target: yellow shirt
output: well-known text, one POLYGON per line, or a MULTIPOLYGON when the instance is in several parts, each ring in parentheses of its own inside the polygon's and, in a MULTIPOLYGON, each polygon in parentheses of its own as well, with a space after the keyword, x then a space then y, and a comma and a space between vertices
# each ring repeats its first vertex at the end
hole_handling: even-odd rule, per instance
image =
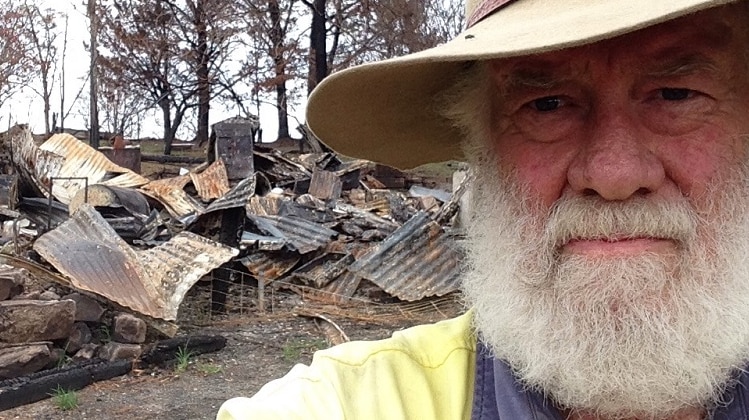
POLYGON ((434 324, 418 326, 394 333, 391 338, 383 340, 350 342, 325 350, 316 352, 310 366, 296 365, 286 376, 268 383, 252 398, 234 398, 225 402, 218 411, 217 420, 242 419, 265 419, 376 420, 421 419, 450 420, 469 420, 471 414, 476 348, 476 340, 471 327, 471 317, 469 313, 459 317, 434 324))

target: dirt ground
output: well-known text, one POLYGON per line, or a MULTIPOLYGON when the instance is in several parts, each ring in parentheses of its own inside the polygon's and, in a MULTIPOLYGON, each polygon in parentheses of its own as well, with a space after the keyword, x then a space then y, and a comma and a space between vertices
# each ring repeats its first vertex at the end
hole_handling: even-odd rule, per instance
POLYGON ((0 412, 0 419, 70 419, 213 419, 221 403, 232 396, 250 396, 269 380, 284 375, 295 363, 308 363, 314 351, 328 346, 341 329, 351 340, 388 338, 394 331, 416 324, 436 321, 457 315, 461 309, 456 299, 452 298, 414 304, 397 304, 369 306, 360 304, 350 308, 302 302, 293 295, 286 300, 295 304, 277 305, 271 313, 256 313, 217 317, 199 326, 182 326, 191 334, 219 334, 227 337, 227 345, 222 351, 189 358, 188 368, 180 372, 174 363, 133 371, 128 375, 97 383, 76 392, 79 407, 65 412, 50 399, 0 412), (295 315, 301 312, 305 314, 320 314, 323 318, 295 315))

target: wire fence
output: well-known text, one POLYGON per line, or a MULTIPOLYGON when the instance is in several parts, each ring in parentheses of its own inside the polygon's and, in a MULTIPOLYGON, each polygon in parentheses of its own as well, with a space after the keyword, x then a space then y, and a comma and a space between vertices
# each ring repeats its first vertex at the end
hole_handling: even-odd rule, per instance
POLYGON ((313 316, 321 314, 335 315, 339 317, 370 322, 395 323, 405 320, 436 321, 454 316, 461 312, 463 308, 459 295, 455 294, 412 302, 397 301, 392 299, 381 301, 359 296, 346 296, 297 283, 289 279, 280 279, 264 285, 248 272, 230 268, 220 267, 191 288, 180 307, 180 318, 178 322, 199 325, 222 321, 236 317, 245 317, 283 315, 306 315, 313 316))

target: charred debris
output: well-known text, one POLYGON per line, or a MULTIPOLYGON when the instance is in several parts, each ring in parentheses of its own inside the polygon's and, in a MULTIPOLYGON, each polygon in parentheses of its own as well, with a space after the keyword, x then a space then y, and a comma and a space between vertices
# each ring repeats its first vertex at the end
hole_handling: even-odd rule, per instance
POLYGON ((343 159, 311 138, 305 144, 309 152, 288 152, 254 143, 252 130, 239 118, 215 124, 205 161, 168 178, 149 179, 139 174, 142 156, 137 145, 96 149, 64 132, 39 142, 25 126, 17 126, 0 135, 0 411, 47 397, 57 386, 75 390, 95 381, 125 374, 135 366, 174 359, 176 347, 196 354, 221 349, 227 341, 223 336, 177 335, 179 306, 197 284, 210 284, 212 312, 226 312, 238 275, 256 284, 257 295, 252 301, 258 311, 264 311, 266 291, 283 288, 336 305, 351 299, 417 301, 456 292, 462 254, 457 244, 459 203, 471 180, 432 182, 370 161, 343 159))
MULTIPOLYGON (((99 152, 69 134, 56 134, 43 142, 36 142, 28 129, 20 125, 0 135, 0 219, 2 223, 0 261, 6 269, 24 270, 25 275, 52 282, 155 322, 165 334, 173 336, 178 309, 188 291, 198 282, 214 279, 212 310, 223 311, 233 271, 240 270, 256 280, 259 290, 297 285, 317 291, 316 297, 338 303, 356 295, 363 284, 381 289, 383 296, 410 302, 456 292, 462 252, 456 244, 458 203, 469 181, 459 182, 450 193, 448 185, 425 185, 424 179, 368 161, 343 159, 314 141, 311 153, 285 153, 256 144, 238 119, 215 124, 206 162, 171 178, 149 180, 128 167, 140 167, 140 151, 136 146, 99 152)), ((7 288, 22 288, 15 279, 7 288)))

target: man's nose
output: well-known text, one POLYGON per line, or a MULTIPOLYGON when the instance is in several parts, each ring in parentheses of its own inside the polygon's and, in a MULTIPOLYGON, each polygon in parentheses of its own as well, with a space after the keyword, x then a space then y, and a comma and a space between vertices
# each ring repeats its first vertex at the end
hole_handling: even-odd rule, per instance
POLYGON ((568 181, 573 190, 586 195, 595 194, 606 200, 625 200, 634 195, 644 195, 656 191, 665 180, 665 171, 661 161, 647 146, 646 140, 642 135, 647 135, 646 130, 636 124, 635 118, 624 113, 612 112, 594 117, 586 132, 579 152, 572 162, 568 170, 568 181))

